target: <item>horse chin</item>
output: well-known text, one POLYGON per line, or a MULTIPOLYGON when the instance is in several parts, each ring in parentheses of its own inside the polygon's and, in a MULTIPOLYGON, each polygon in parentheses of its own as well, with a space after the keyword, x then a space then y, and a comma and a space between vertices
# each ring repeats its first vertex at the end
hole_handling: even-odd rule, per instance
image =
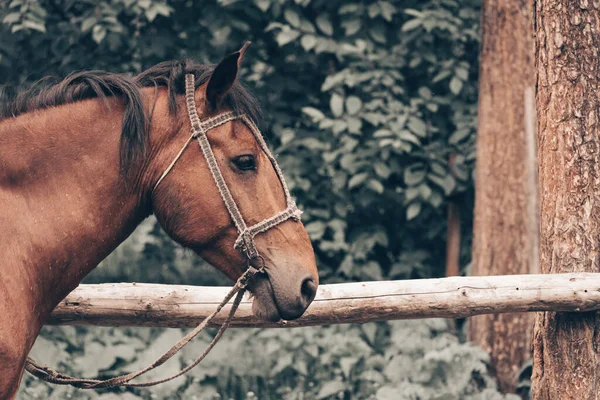
POLYGON ((267 276, 263 274, 255 276, 252 284, 251 291, 254 296, 252 307, 252 310, 255 316, 265 321, 276 322, 281 319, 274 295, 272 286, 267 276))

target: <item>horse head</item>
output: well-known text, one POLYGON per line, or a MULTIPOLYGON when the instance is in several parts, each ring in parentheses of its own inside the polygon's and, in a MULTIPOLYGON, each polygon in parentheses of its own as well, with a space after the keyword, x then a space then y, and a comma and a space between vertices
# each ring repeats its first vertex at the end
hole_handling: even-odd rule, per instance
POLYGON ((192 250, 234 280, 244 272, 250 259, 260 260, 265 272, 255 276, 249 287, 254 296, 253 312, 266 320, 293 319, 300 317, 315 297, 318 281, 318 277, 314 253, 310 240, 292 200, 280 170, 251 118, 235 112, 235 100, 231 94, 240 85, 237 81, 238 73, 248 42, 241 50, 228 56, 217 65, 209 76, 196 76, 183 65, 173 75, 171 85, 177 85, 180 96, 171 100, 184 107, 169 107, 168 100, 156 102, 152 120, 151 143, 156 154, 155 168, 149 168, 152 182, 156 182, 151 195, 152 208, 160 224, 173 239, 192 250))

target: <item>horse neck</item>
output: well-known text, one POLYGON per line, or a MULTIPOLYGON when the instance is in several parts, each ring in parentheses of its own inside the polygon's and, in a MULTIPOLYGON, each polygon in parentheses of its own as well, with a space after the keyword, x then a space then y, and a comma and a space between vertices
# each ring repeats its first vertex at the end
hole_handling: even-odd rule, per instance
POLYGON ((118 99, 110 99, 110 110, 101 100, 93 99, 50 109, 37 111, 0 122, 0 250, 3 259, 0 269, 0 314, 6 316, 16 312, 15 305, 29 315, 23 315, 24 320, 35 318, 40 326, 58 302, 67 294, 107 255, 126 238, 148 213, 141 200, 140 182, 123 176, 119 168, 119 154, 122 107, 118 99))

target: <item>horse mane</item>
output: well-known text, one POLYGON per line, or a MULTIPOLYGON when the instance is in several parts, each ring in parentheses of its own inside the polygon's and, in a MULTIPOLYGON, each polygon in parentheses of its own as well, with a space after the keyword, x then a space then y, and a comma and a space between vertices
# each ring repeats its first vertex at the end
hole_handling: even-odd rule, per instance
MULTIPOLYGON (((163 62, 149 68, 138 75, 134 76, 95 70, 72 73, 58 83, 52 82, 48 77, 37 81, 28 89, 16 95, 11 100, 3 101, 0 95, 0 120, 13 117, 33 111, 73 103, 84 99, 97 98, 104 100, 108 97, 120 97, 125 106, 121 136, 120 153, 120 161, 122 170, 126 171, 139 162, 145 155, 150 128, 149 118, 143 106, 141 88, 156 86, 168 87, 169 109, 172 115, 177 111, 176 96, 185 94, 185 74, 194 73, 196 88, 208 81, 216 65, 199 64, 187 59, 182 60, 163 62)), ((258 124, 261 114, 258 101, 242 84, 236 81, 223 102, 236 113, 244 113, 258 124)))

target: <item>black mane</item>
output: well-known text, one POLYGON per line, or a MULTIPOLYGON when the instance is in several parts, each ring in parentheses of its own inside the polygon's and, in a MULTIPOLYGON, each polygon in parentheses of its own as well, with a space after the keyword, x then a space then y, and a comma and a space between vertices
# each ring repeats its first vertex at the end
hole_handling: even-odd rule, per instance
MULTIPOLYGON (((32 111, 71 103, 90 98, 106 99, 106 97, 117 96, 123 99, 125 107, 121 137, 120 159, 122 169, 126 171, 144 157, 149 133, 149 116, 145 113, 140 89, 145 87, 164 86, 168 88, 169 106, 171 113, 177 112, 176 96, 185 94, 185 74, 189 73, 194 74, 196 87, 206 83, 216 65, 197 64, 189 60, 163 62, 149 68, 136 76, 98 71, 88 71, 73 73, 58 83, 51 84, 48 79, 43 79, 33 84, 31 88, 16 95, 11 101, 0 101, 0 120, 20 115, 32 111)), ((238 113, 245 113, 257 123, 260 116, 260 108, 257 101, 242 84, 236 82, 225 99, 225 104, 238 113)))

